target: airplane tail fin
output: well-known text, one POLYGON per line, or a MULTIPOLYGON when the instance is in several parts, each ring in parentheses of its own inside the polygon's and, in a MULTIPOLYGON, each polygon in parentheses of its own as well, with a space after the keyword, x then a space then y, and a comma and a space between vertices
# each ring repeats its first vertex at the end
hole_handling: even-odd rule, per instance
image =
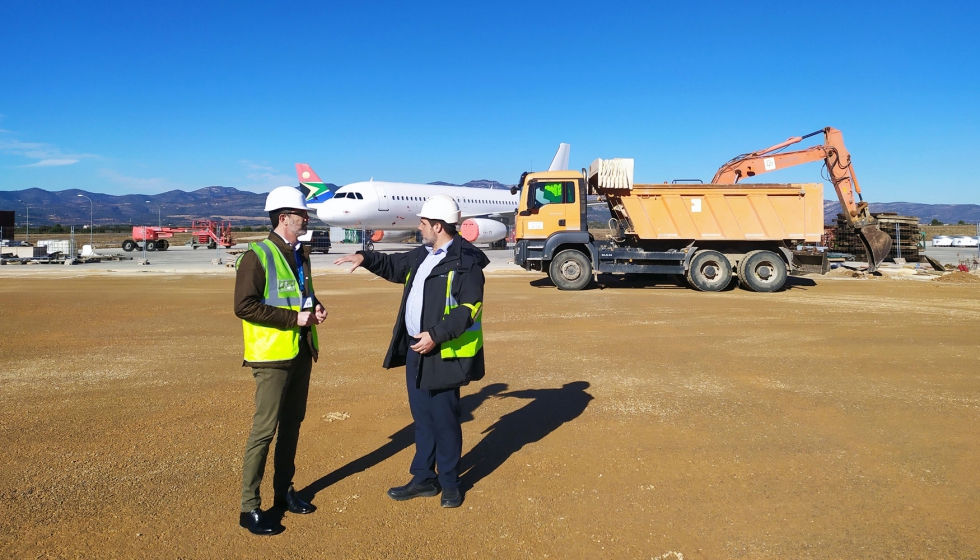
POLYGON ((570 149, 570 144, 564 143, 560 143, 558 148, 549 168, 549 171, 559 171, 568 170, 570 149))
POLYGON ((301 187, 305 187, 307 191, 306 199, 309 201, 315 199, 314 202, 326 200, 333 196, 333 190, 329 187, 334 186, 324 183, 308 164, 302 163, 296 163, 295 165, 299 181, 301 187))

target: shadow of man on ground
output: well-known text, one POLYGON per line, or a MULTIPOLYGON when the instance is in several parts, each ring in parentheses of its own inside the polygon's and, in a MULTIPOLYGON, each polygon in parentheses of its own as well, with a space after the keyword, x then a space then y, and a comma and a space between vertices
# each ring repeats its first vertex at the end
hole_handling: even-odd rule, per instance
MULTIPOLYGON (((377 449, 351 462, 320 478, 298 492, 304 499, 311 500, 320 491, 350 476, 364 471, 381 463, 414 444, 414 422, 399 430, 390 436, 388 442, 377 449)), ((507 390, 508 385, 503 383, 496 383, 485 386, 477 393, 466 395, 460 398, 461 423, 473 420, 473 412, 489 398, 507 390)))
POLYGON ((583 412, 594 397, 584 391, 591 385, 584 381, 576 381, 554 389, 531 389, 500 394, 499 398, 511 397, 532 400, 527 405, 503 416, 483 432, 486 436, 461 459, 461 489, 465 492, 495 470, 526 445, 539 441, 564 424, 575 419, 583 412))

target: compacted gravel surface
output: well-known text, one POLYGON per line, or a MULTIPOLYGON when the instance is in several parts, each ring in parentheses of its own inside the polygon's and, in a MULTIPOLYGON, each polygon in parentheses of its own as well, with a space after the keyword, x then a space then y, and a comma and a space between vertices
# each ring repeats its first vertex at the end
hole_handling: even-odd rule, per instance
MULTIPOLYGON (((735 290, 707 295, 671 285, 610 281, 605 289, 561 293, 538 275, 488 275, 484 318, 488 377, 464 389, 464 506, 443 510, 435 498, 393 503, 384 490, 407 482, 413 437, 402 372, 381 369, 401 288, 370 276, 321 273, 315 287, 331 313, 321 329, 322 355, 314 370, 307 416, 301 433, 296 484, 319 508, 312 516, 284 515, 285 532, 275 537, 254 537, 238 526, 241 454, 250 424, 254 381, 241 363, 241 327, 232 312, 232 275, 91 275, 0 278, 0 550, 9 558, 498 558, 977 557, 980 553, 980 284, 821 279, 796 281, 783 293, 758 294, 735 290)), ((262 495, 271 502, 270 475, 262 495)))

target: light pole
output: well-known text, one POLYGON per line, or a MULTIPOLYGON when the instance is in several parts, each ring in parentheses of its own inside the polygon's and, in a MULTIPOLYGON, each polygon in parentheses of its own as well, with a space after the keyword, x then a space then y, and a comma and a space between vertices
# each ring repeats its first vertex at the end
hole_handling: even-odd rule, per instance
POLYGON ((94 212, 94 204, 90 198, 82 194, 79 194, 76 196, 86 198, 90 203, 90 248, 94 251, 93 235, 94 231, 94 222, 93 218, 94 212))
POLYGON ((161 215, 161 205, 152 202, 148 200, 145 203, 157 205, 158 207, 158 228, 162 228, 161 215))
POLYGON ((30 205, 20 200, 18 202, 25 204, 27 210, 26 227, 26 241, 29 245, 29 213, 30 205))

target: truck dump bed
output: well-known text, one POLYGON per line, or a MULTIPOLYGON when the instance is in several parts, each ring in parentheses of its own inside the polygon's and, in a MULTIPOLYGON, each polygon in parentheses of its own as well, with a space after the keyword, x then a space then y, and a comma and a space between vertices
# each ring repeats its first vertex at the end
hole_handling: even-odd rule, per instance
POLYGON ((823 185, 818 183, 804 184, 754 184, 732 185, 700 184, 637 184, 628 189, 619 188, 613 189, 593 185, 593 191, 606 197, 614 217, 619 220, 625 233, 646 240, 765 241, 796 240, 818 242, 823 232, 823 185))

